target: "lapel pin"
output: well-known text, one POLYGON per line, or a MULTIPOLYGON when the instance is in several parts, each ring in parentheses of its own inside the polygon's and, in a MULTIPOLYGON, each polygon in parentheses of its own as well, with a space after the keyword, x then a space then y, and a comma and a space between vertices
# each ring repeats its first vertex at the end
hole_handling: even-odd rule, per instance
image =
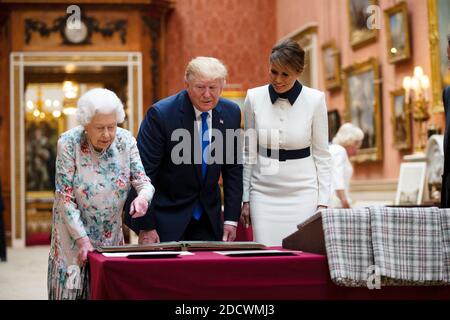
POLYGON ((221 119, 219 120, 220 124, 224 124, 223 120, 221 119))

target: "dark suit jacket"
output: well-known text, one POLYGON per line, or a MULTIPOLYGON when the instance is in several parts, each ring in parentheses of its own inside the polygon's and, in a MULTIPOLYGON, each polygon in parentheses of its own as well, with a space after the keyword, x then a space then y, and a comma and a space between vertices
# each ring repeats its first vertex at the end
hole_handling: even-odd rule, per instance
MULTIPOLYGON (((241 114, 240 108, 234 103, 221 98, 212 112, 212 128, 220 131, 223 137, 222 154, 227 158, 208 165, 205 181, 202 179, 200 155, 198 161, 193 165, 194 149, 194 141, 199 141, 198 128, 195 122, 195 112, 187 92, 183 90, 177 94, 162 100, 158 102, 149 109, 140 127, 137 139, 137 144, 145 170, 156 190, 147 214, 143 218, 132 219, 128 213, 130 204, 136 193, 132 191, 129 196, 125 205, 124 221, 133 231, 156 229, 162 241, 176 241, 180 239, 191 219, 195 203, 199 200, 204 207, 204 211, 208 216, 218 240, 222 240, 223 230, 223 222, 221 218, 221 202, 219 182, 220 174, 222 173, 224 193, 224 221, 239 221, 242 196, 242 166, 239 136, 227 136, 225 129, 240 130, 241 114), (185 129, 185 133, 189 133, 190 142, 187 149, 180 153, 179 144, 182 139, 178 137, 172 142, 172 135, 176 129, 185 129), (173 151, 178 155, 184 152, 191 153, 188 163, 175 164, 171 156, 173 151), (224 150, 229 143, 235 150, 224 150)), ((215 141, 213 137, 211 144, 211 151, 215 141)))
POLYGON ((444 147, 444 169, 442 178, 441 201, 441 208, 450 208, 450 190, 449 185, 450 181, 449 177, 450 165, 450 151, 449 147, 450 125, 450 85, 444 89, 443 94, 443 102, 445 111, 446 125, 443 149, 444 147))

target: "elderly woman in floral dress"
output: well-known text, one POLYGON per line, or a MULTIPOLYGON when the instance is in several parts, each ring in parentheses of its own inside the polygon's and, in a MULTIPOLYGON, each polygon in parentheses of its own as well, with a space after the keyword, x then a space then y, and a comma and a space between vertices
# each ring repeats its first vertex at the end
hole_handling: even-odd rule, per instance
POLYGON ((154 188, 146 175, 140 158, 135 139, 129 131, 117 127, 117 124, 123 122, 125 115, 122 103, 115 93, 106 89, 96 88, 85 93, 78 101, 77 116, 80 125, 64 133, 59 139, 56 166, 56 188, 53 215, 52 237, 48 269, 48 291, 49 299, 86 299, 89 295, 89 284, 86 265, 87 253, 99 246, 120 245, 124 243, 122 228, 122 209, 131 185, 137 190, 138 196, 132 203, 130 213, 135 218, 144 216, 154 193, 154 188))

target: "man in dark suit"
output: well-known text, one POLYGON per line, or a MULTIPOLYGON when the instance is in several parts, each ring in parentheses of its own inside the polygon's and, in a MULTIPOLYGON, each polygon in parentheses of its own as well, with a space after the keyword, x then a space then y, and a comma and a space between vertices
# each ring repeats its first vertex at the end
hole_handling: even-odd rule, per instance
POLYGON ((213 240, 233 241, 236 236, 236 228, 240 213, 242 197, 242 167, 240 141, 241 112, 238 105, 220 97, 224 85, 227 72, 225 67, 218 59, 207 57, 197 57, 188 64, 185 74, 185 90, 158 102, 149 109, 140 127, 137 139, 137 144, 145 170, 156 190, 148 211, 144 217, 135 219, 130 218, 128 205, 135 195, 132 191, 125 206, 125 223, 133 230, 139 234, 139 243, 143 244, 164 241, 213 240), (224 201, 223 221, 221 215, 221 197, 219 183, 221 173, 223 181, 224 201))
MULTIPOLYGON (((444 138, 444 146, 443 144, 444 152, 444 169, 442 179, 441 202, 441 208, 450 208, 450 173, 449 175, 450 167, 450 150, 448 145, 450 136, 450 86, 447 86, 443 92, 443 102, 445 111, 446 123, 446 128, 444 138)), ((450 35, 447 36, 448 44, 447 49, 448 67, 450 71, 450 35)))

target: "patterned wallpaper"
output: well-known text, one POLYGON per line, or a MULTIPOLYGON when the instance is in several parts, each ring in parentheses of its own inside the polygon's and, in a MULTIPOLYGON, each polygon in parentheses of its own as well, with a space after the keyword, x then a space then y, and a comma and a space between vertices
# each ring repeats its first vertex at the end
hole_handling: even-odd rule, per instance
POLYGON ((227 82, 230 90, 246 90, 266 83, 268 75, 268 58, 271 48, 276 41, 276 25, 275 0, 178 0, 174 9, 168 17, 166 40, 166 67, 164 71, 166 92, 169 96, 183 88, 183 75, 185 66, 189 60, 196 56, 213 56, 222 60, 228 68, 229 74, 227 82))

